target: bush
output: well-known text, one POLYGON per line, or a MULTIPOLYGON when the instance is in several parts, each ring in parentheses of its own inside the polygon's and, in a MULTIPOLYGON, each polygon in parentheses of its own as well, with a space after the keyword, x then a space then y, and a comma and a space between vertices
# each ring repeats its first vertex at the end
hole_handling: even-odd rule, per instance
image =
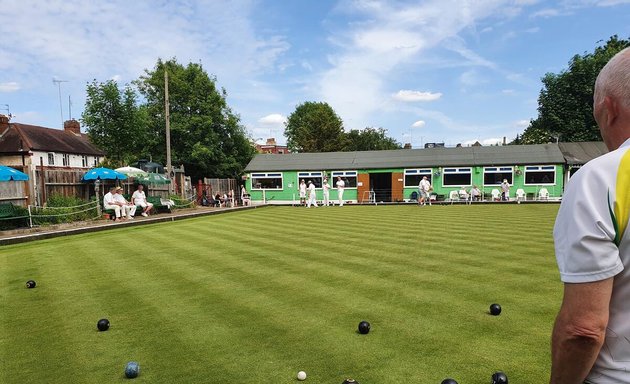
POLYGON ((92 205, 85 205, 90 202, 96 202, 96 200, 87 201, 73 196, 66 196, 55 194, 50 196, 47 202, 47 206, 42 208, 37 208, 32 211, 32 220, 34 225, 46 225, 88 220, 97 216, 97 210, 96 203, 92 205))

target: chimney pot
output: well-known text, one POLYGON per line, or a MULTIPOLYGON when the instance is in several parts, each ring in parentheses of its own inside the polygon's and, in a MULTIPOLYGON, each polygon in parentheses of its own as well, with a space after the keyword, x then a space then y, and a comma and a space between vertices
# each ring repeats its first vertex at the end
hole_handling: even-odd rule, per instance
POLYGON ((80 123, 76 120, 72 119, 74 120, 69 120, 64 122, 64 131, 69 132, 70 132, 76 135, 80 135, 81 134, 80 129, 80 123))

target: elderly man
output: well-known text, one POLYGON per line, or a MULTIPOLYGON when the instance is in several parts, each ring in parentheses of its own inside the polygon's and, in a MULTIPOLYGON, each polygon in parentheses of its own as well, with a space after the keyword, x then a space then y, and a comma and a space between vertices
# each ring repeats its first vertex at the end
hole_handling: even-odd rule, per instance
POLYGON ((103 206, 105 210, 115 210, 115 221, 121 221, 121 205, 115 201, 114 195, 115 197, 117 187, 112 187, 107 194, 104 195, 103 200, 103 206))
POLYGON ((132 219, 135 214, 136 210, 136 206, 126 200, 122 194, 123 189, 121 187, 117 187, 116 192, 114 196, 114 200, 121 208, 121 212, 122 216, 126 217, 126 219, 132 219))
POLYGON ((551 383, 630 383, 630 267, 630 233, 625 233, 630 215, 630 49, 625 49, 610 60, 600 73, 595 84, 594 101, 594 115, 604 141, 610 152, 589 162, 573 176, 567 186, 554 228, 555 251, 561 278, 564 283, 564 298, 553 330, 551 383))
POLYGON ((149 213, 153 207, 153 204, 147 201, 145 193, 143 190, 143 185, 139 184, 136 191, 132 194, 131 202, 135 207, 139 206, 143 209, 142 216, 147 217, 149 213))

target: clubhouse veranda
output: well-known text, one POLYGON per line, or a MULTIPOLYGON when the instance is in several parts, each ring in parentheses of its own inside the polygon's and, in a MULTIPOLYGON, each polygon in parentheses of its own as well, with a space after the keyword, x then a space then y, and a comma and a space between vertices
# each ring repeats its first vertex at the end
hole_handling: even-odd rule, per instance
POLYGON ((447 200, 451 192, 469 188, 476 185, 481 189, 485 200, 489 200, 493 189, 499 188, 502 181, 506 178, 511 186, 511 198, 517 189, 525 191, 525 200, 538 200, 543 189, 548 192, 548 199, 557 200, 562 197, 565 184, 576 171, 588 161, 607 152, 603 142, 577 142, 531 145, 481 146, 446 148, 407 149, 379 151, 281 154, 257 154, 246 168, 245 183, 253 202, 273 204, 294 204, 299 198, 299 180, 312 180, 317 189, 317 199, 321 201, 323 180, 327 176, 332 188, 330 197, 333 201, 338 198, 334 183, 338 176, 345 181, 344 201, 358 203, 371 201, 382 202, 402 202, 412 200, 412 194, 418 190, 419 181, 425 176, 431 181, 437 200, 447 200))

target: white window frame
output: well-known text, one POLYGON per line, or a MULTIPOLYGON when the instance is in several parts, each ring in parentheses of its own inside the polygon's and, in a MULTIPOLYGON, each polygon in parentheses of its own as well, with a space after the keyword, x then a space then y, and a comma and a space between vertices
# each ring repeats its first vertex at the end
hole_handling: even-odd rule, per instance
POLYGON ((89 166, 89 160, 87 155, 82 155, 82 168, 83 166, 85 168, 89 166))
POLYGON ((71 162, 70 155, 68 154, 62 154, 62 166, 66 167, 70 167, 70 160, 71 162))
POLYGON ((48 162, 47 160, 48 166, 54 166, 55 164, 55 157, 56 157, 54 152, 49 152, 48 154, 47 152, 48 162))
MULTIPOLYGON (((297 185, 299 185, 300 181, 300 180, 304 180, 306 184, 310 180, 314 179, 315 178, 320 178, 321 180, 321 184, 323 187, 323 181, 324 177, 326 177, 325 173, 321 171, 302 171, 297 173, 297 185)), ((314 189, 319 190, 317 189, 322 189, 322 187, 317 187, 314 189)))
POLYGON ((503 166, 499 166, 497 167, 484 167, 483 170, 483 184, 484 188, 486 186, 497 187, 501 185, 501 181, 497 184, 486 184, 485 181, 485 176, 488 172, 488 174, 499 173, 501 174, 506 173, 511 173, 512 175, 512 180, 509 185, 513 185, 514 181, 514 167, 511 166, 507 167, 503 166))
POLYGON ((472 167, 450 167, 446 168, 443 168, 442 175, 442 188, 446 188, 467 187, 472 185, 472 167), (468 184, 446 185, 444 184, 447 174, 470 174, 470 183, 468 184))
POLYGON ((353 177, 356 178, 356 184, 357 186, 353 187, 351 187, 345 186, 344 189, 358 189, 358 171, 354 170, 346 170, 344 171, 331 171, 331 177, 332 183, 331 188, 336 188, 336 185, 337 177, 341 176, 342 179, 349 177, 353 177))
POLYGON ((537 165, 535 166, 525 166, 523 171, 524 181, 524 185, 529 186, 544 185, 548 186, 552 186, 556 185, 557 175, 557 167, 554 165, 537 165), (552 170, 553 168, 553 179, 551 183, 529 183, 527 177, 527 172, 534 172, 541 171, 548 172, 552 170))
POLYGON ((280 191, 284 190, 284 172, 257 172, 250 174, 251 182, 251 190, 259 190, 276 191, 280 191), (282 183, 281 188, 254 188, 254 178, 259 179, 275 179, 280 178, 282 183))
POLYGON ((433 170, 430 168, 417 168, 413 169, 404 169, 403 178, 404 188, 409 188, 413 187, 417 188, 420 184, 412 185, 407 185, 406 182, 406 176, 410 175, 413 176, 425 176, 425 175, 430 177, 432 182, 433 170))
POLYGON ((99 162, 99 157, 97 156, 95 157, 94 158, 94 167, 97 167, 99 162))

